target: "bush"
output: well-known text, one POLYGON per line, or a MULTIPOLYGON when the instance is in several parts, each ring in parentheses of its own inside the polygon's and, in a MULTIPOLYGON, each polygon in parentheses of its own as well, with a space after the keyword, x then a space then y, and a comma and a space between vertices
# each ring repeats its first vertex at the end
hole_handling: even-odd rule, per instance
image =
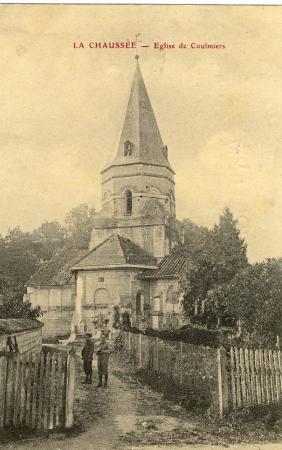
POLYGON ((120 328, 120 310, 118 305, 116 305, 114 306, 113 319, 113 328, 117 329, 120 328))
POLYGON ((126 311, 122 313, 122 326, 125 328, 130 329, 131 326, 130 315, 128 311, 126 311))
MULTIPOLYGON (((215 348, 223 347, 229 350, 232 346, 236 347, 253 348, 261 348, 260 342, 250 336, 239 335, 239 336, 234 335, 234 330, 229 329, 209 330, 211 329, 202 328, 191 325, 184 325, 183 327, 175 329, 165 329, 159 330, 148 327, 144 332, 135 327, 128 327, 122 326, 122 330, 137 334, 141 333, 148 336, 151 336, 166 340, 179 341, 192 344, 215 348)), ((264 347, 275 349, 273 343, 270 343, 264 347)))
POLYGON ((204 390, 195 386, 193 390, 185 385, 181 386, 174 381, 170 375, 161 374, 153 370, 148 371, 145 367, 137 371, 137 376, 154 390, 163 393, 165 398, 181 404, 187 409, 198 409, 205 410, 209 408, 212 402, 211 394, 208 388, 204 390))

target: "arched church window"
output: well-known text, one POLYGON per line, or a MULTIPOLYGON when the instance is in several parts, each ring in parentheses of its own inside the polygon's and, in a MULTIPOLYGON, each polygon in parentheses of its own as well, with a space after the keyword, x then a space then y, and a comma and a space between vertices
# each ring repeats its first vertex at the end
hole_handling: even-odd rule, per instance
POLYGON ((133 151, 133 143, 129 141, 126 141, 124 144, 124 156, 131 156, 133 151))
POLYGON ((100 288, 96 290, 94 294, 94 308, 97 309, 104 309, 109 308, 111 302, 110 295, 107 289, 103 288, 100 288))
POLYGON ((128 189, 125 193, 125 213, 130 215, 131 213, 132 215, 132 192, 129 190, 128 189))

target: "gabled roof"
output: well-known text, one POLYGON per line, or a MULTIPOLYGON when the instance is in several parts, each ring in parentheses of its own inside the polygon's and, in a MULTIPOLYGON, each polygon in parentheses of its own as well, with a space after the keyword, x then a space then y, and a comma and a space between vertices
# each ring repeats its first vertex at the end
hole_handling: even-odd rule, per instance
POLYGON ((11 318, 7 319, 0 319, 0 335, 2 334, 6 334, 8 335, 17 333, 22 331, 34 329, 38 328, 43 326, 43 323, 39 321, 23 318, 11 318))
POLYGON ((64 249, 55 256, 50 260, 42 264, 38 271, 30 278, 26 284, 28 286, 32 286, 36 287, 43 286, 56 286, 69 285, 75 282, 74 276, 71 272, 71 267, 86 254, 88 253, 88 249, 64 249))
POLYGON ((179 278, 188 266, 190 260, 188 256, 180 256, 170 255, 163 258, 160 262, 157 270, 144 271, 140 274, 138 276, 139 279, 156 279, 175 278, 179 278))
POLYGON ((112 234, 111 236, 92 250, 72 267, 72 270, 88 269, 101 267, 114 266, 120 266, 131 265, 144 266, 157 267, 157 260, 136 244, 130 240, 117 234, 112 234))
POLYGON ((137 59, 136 68, 131 89, 123 127, 116 157, 112 163, 104 170, 114 165, 120 165, 136 163, 141 163, 162 166, 166 167, 172 171, 171 167, 165 154, 164 146, 153 110, 151 104, 137 59), (126 142, 133 144, 133 150, 130 156, 124 156, 124 146, 126 142))

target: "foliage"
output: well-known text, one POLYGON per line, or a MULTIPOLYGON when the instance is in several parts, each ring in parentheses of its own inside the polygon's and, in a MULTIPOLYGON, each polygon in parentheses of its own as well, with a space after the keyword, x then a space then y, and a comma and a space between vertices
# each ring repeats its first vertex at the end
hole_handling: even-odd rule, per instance
POLYGON ((221 431, 221 433, 226 435, 231 441, 244 441, 245 443, 254 441, 257 443, 260 441, 274 441, 278 440, 281 441, 281 435, 282 431, 279 427, 279 422, 281 425, 282 414, 281 401, 276 404, 266 404, 252 405, 235 410, 233 410, 221 417, 213 413, 207 415, 207 420, 214 431, 215 432, 221 431))
POLYGON ((35 320, 35 319, 39 318, 42 314, 40 306, 33 307, 31 303, 27 301, 23 301, 22 299, 18 299, 14 300, 10 299, 4 302, 2 306, 0 306, 0 318, 27 318, 35 320))
POLYGON ((36 319, 41 316, 41 311, 39 306, 33 308, 30 302, 23 301, 23 286, 16 284, 11 280, 5 277, 1 276, 0 279, 0 318, 23 318, 36 319))
POLYGON ((1 274, 0 277, 0 305, 2 305, 3 304, 5 300, 16 299, 21 299, 24 288, 23 285, 14 282, 12 279, 5 276, 1 274))
POLYGON ((180 228, 182 228, 184 235, 184 243, 173 249, 173 253, 179 255, 179 256, 184 255, 190 255, 197 250, 201 248, 206 245, 206 242, 209 235, 209 231, 206 227, 200 226, 196 224, 189 219, 186 218, 178 222, 180 228))
POLYGON ((240 272, 232 279, 231 283, 222 289, 220 303, 225 314, 234 318, 240 321, 243 334, 251 334, 252 340, 256 340, 263 345, 276 341, 276 335, 282 336, 282 304, 281 300, 282 294, 282 259, 276 259, 272 258, 250 266, 240 272))
POLYGON ((89 208, 87 204, 84 203, 74 208, 67 214, 65 219, 66 235, 67 242, 73 246, 79 248, 88 248, 89 243, 94 223, 95 209, 93 208, 89 208))
POLYGON ((237 220, 234 220, 232 213, 228 208, 225 208, 223 214, 220 216, 219 225, 215 225, 212 235, 213 239, 214 251, 215 249, 214 259, 217 275, 217 283, 220 284, 228 282, 243 268, 247 266, 248 262, 246 254, 247 247, 245 241, 240 236, 240 231, 237 225, 237 220))
POLYGON ((219 220, 219 224, 214 227, 212 231, 206 232, 202 245, 192 250, 191 255, 191 263, 185 275, 181 281, 181 288, 183 295, 183 307, 185 315, 195 321, 199 320, 199 317, 193 317, 194 311, 194 306, 196 301, 200 304, 205 301, 205 313, 200 316, 200 320, 210 326, 216 322, 220 306, 219 302, 220 296, 216 296, 216 302, 214 293, 230 282, 237 273, 248 265, 246 253, 246 245, 244 241, 240 236, 240 231, 237 226, 237 222, 228 208, 225 208, 223 213, 219 220))
POLYGON ((130 315, 128 311, 124 311, 126 312, 123 312, 121 316, 122 322, 122 326, 125 328, 129 329, 131 326, 131 324, 130 315))
POLYGON ((125 344, 124 339, 124 337, 122 333, 121 333, 117 335, 114 341, 114 349, 117 350, 121 350, 123 349, 125 344))
POLYGON ((128 328, 129 331, 136 334, 143 334, 148 336, 157 337, 165 340, 180 341, 191 344, 207 346, 212 347, 218 347, 222 346, 227 345, 228 349, 231 346, 229 336, 231 330, 210 330, 203 327, 192 325, 185 325, 181 327, 173 329, 152 329, 151 327, 147 327, 145 331, 141 331, 137 328, 134 327, 128 328))
POLYGON ((24 233, 19 227, 14 229, 10 230, 5 238, 1 239, 0 250, 0 274, 13 280, 20 285, 25 283, 29 278, 38 268, 40 264, 40 260, 34 251, 31 233, 24 233))
POLYGON ((48 260, 52 258, 56 252, 64 246, 65 242, 65 235, 66 231, 63 227, 59 222, 55 221, 50 222, 46 221, 38 228, 33 231, 32 236, 32 240, 34 248, 35 253, 39 256, 41 260, 48 260))
POLYGON ((23 231, 18 227, 9 230, 6 236, 0 238, 0 299, 5 299, 6 311, 11 310, 11 314, 14 314, 12 304, 14 301, 16 314, 22 313, 24 318, 26 314, 38 314, 29 310, 26 303, 23 307, 18 299, 22 299, 25 292, 25 285, 33 274, 38 271, 43 263, 53 258, 61 251, 65 249, 67 251, 71 248, 88 248, 92 228, 95 209, 89 208, 86 204, 82 204, 74 208, 66 215, 65 226, 56 221, 44 221, 42 225, 30 232, 23 231))
POLYGON ((212 395, 207 383, 195 383, 192 390, 188 385, 181 385, 170 375, 153 370, 148 370, 148 368, 142 368, 137 370, 136 374, 141 381, 149 385, 153 390, 164 393, 164 398, 175 402, 179 403, 190 411, 194 409, 204 411, 211 405, 212 399, 212 395))
POLYGON ((114 307, 113 314, 113 328, 117 329, 118 328, 120 327, 120 310, 119 305, 115 305, 114 307))
POLYGON ((105 314, 101 313, 98 313, 94 318, 93 322, 94 326, 98 329, 102 329, 104 327, 106 318, 105 314))
POLYGON ((246 344, 249 340, 255 346, 273 344, 277 334, 281 336, 282 310, 281 296, 282 292, 282 260, 272 259, 252 265, 248 264, 246 253, 246 245, 240 234, 237 223, 229 209, 225 208, 218 225, 205 235, 205 241, 202 246, 193 249, 191 253, 191 264, 181 282, 184 312, 192 321, 210 327, 215 327, 219 318, 221 324, 233 326, 237 323, 241 324, 243 339, 246 344), (199 308, 195 316, 195 302, 199 308))

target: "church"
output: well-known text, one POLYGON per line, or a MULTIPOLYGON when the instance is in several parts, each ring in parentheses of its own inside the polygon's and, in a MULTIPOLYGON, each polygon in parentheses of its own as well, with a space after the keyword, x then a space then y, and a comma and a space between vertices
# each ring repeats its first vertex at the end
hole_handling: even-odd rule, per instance
POLYGON ((163 142, 136 55, 136 65, 119 144, 113 161, 101 171, 102 193, 102 210, 96 214, 88 252, 79 250, 73 251, 43 265, 40 269, 28 282, 26 298, 34 305, 40 305, 43 312, 44 333, 49 336, 62 335, 69 332, 72 326, 78 327, 84 331, 91 330, 96 316, 106 317, 112 323, 114 306, 118 305, 121 312, 128 311, 133 325, 142 328, 147 327, 160 328, 165 324, 178 325, 180 318, 179 279, 188 262, 186 257, 174 255, 171 250, 182 241, 182 232, 176 219, 175 210, 175 189, 174 172, 169 162, 168 148, 163 142))

